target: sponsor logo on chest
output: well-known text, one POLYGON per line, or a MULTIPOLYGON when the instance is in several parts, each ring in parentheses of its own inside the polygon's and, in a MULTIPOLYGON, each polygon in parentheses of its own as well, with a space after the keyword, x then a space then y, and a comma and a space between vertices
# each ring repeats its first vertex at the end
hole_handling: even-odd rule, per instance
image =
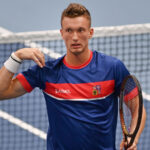
POLYGON ((58 94, 60 93, 65 94, 70 94, 72 92, 68 89, 55 89, 55 93, 58 94))

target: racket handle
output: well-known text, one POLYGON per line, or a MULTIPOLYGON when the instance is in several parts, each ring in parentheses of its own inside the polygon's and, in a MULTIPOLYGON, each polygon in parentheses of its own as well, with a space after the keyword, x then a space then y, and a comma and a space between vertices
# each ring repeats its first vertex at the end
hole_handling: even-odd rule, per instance
POLYGON ((127 147, 124 147, 124 150, 127 150, 127 147))

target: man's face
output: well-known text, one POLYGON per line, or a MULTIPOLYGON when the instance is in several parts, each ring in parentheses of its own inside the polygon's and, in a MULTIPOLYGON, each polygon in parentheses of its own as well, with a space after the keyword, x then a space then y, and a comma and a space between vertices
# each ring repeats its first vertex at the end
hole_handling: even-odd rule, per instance
POLYGON ((62 29, 60 30, 62 37, 64 40, 66 45, 67 51, 67 53, 71 53, 76 54, 82 53, 83 51, 88 50, 88 40, 92 37, 93 33, 93 29, 91 29, 89 24, 90 24, 88 19, 87 18, 83 16, 79 16, 74 18, 64 17, 62 21, 62 29))

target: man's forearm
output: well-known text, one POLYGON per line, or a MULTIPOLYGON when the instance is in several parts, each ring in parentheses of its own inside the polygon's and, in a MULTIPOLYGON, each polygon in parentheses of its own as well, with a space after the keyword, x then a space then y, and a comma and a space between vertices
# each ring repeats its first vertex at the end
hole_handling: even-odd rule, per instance
POLYGON ((14 75, 15 74, 9 71, 3 66, 0 70, 0 94, 1 94, 6 90, 9 88, 11 82, 14 75))
POLYGON ((143 105, 143 110, 141 123, 140 128, 136 136, 135 141, 137 144, 139 139, 139 138, 145 126, 146 118, 146 112, 144 107, 143 105))

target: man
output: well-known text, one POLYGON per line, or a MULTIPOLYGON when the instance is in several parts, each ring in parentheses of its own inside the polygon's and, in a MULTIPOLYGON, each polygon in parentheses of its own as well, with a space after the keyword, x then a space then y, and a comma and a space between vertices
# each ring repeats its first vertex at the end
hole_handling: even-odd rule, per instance
MULTIPOLYGON (((92 36, 94 31, 91 27, 91 19, 89 11, 83 6, 79 4, 71 4, 62 12, 61 23, 62 27, 60 31, 66 46, 67 51, 66 55, 56 60, 45 62, 43 54, 37 48, 28 48, 20 49, 13 53, 9 59, 4 64, 0 71, 0 84, 4 86, 0 86, 0 99, 7 99, 17 97, 32 91, 35 87, 39 87, 43 92, 46 100, 49 122, 49 127, 47 139, 47 150, 115 150, 115 142, 118 107, 118 100, 117 100, 120 90, 120 86, 122 81, 129 73, 121 61, 112 57, 93 51, 89 50, 88 45, 88 41, 92 36), (21 62, 27 59, 35 61, 37 65, 18 75, 12 80, 13 76, 17 71, 21 62)), ((134 143, 128 150, 135 150, 140 135, 144 127, 145 121, 145 111, 144 109, 143 121, 139 132, 134 143)), ((120 150, 125 143, 122 142, 120 150)))

